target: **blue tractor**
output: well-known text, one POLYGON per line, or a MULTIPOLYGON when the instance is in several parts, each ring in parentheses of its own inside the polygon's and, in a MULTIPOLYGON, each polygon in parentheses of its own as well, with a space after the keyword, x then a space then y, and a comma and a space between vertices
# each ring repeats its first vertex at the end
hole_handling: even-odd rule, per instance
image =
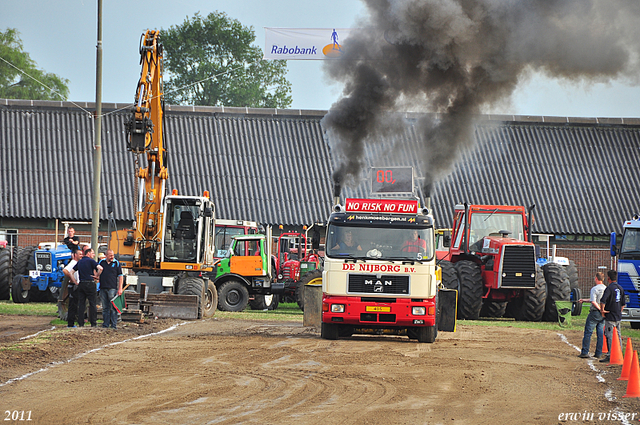
POLYGON ((71 250, 65 245, 59 245, 52 243, 43 243, 36 247, 19 248, 12 262, 13 267, 12 298, 14 303, 41 302, 57 302, 64 278, 63 270, 71 258, 71 250))

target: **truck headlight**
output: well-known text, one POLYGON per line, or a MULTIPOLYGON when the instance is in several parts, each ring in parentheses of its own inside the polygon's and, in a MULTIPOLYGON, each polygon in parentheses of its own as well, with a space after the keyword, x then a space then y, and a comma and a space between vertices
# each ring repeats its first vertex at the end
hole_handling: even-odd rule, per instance
POLYGON ((332 304, 331 307, 331 312, 336 313, 344 313, 345 309, 345 305, 343 304, 332 304))
POLYGON ((415 315, 426 315, 426 307, 422 306, 413 306, 412 309, 412 314, 415 315))
POLYGON ((36 266, 37 270, 42 270, 43 267, 42 264, 37 264, 36 266))
POLYGON ((51 264, 46 264, 45 266, 45 270, 50 272, 51 270, 51 264))

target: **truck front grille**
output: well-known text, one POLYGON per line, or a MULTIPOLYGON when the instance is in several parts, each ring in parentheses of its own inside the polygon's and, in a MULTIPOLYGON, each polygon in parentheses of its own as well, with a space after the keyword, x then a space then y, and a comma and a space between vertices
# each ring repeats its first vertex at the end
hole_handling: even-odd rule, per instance
POLYGON ((348 280, 348 293, 393 294, 409 294, 409 276, 401 275, 381 275, 379 279, 376 275, 350 274, 348 280))
POLYGON ((535 276, 536 271, 535 252, 534 246, 530 245, 523 246, 521 245, 506 245, 503 248, 502 259, 501 287, 516 288, 534 288, 536 279, 535 276))

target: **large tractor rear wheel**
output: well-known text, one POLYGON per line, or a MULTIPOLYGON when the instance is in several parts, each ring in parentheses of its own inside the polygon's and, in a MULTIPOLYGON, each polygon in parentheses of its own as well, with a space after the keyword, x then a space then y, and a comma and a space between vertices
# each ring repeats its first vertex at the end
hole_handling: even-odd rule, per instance
POLYGON ((247 307, 249 299, 249 293, 245 284, 238 281, 231 280, 221 284, 218 289, 219 298, 218 303, 218 308, 222 311, 226 311, 235 312, 242 311, 247 307))
POLYGON ((567 274, 569 280, 569 284, 571 289, 579 287, 579 279, 578 270, 576 265, 574 261, 570 260, 569 261, 569 265, 564 267, 567 274))
POLYGON ((203 311, 205 308, 205 302, 203 299, 203 295, 204 287, 205 283, 203 279, 195 277, 184 277, 179 281, 178 286, 178 295, 198 295, 198 311, 197 318, 200 319, 203 317, 203 311))
POLYGON ((445 288, 450 289, 460 290, 460 285, 458 275, 454 264, 448 261, 442 260, 438 264, 441 268, 441 275, 442 283, 445 288))
POLYGON ((482 304, 482 308, 480 314, 481 317, 488 317, 499 318, 504 316, 506 311, 507 306, 507 302, 500 302, 484 299, 482 304))
POLYGON ((17 252, 12 261, 12 271, 14 276, 21 275, 27 275, 28 271, 29 265, 35 266, 35 258, 33 255, 36 249, 35 245, 30 247, 18 248, 17 252))
POLYGON ((458 303, 458 319, 475 320, 479 318, 480 311, 482 304, 482 298, 483 284, 480 266, 471 261, 463 260, 455 264, 460 284, 458 303))
POLYGON ((306 285, 311 285, 322 284, 322 271, 317 269, 304 275, 298 283, 296 289, 296 299, 297 303, 302 311, 304 311, 304 289, 306 285))
POLYGON ((542 318, 543 321, 554 322, 558 322, 558 313, 556 305, 556 301, 569 301, 571 289, 569 279, 564 267, 562 265, 555 263, 547 263, 543 268, 546 285, 546 289, 547 293, 546 298, 545 309, 542 318))
POLYGON ((0 300, 10 300, 12 279, 11 278, 11 253, 10 249, 4 248, 0 248, 0 300))
POLYGON ((515 303, 513 305, 519 305, 520 308, 514 312, 516 320, 523 321, 540 321, 544 312, 547 294, 546 291, 546 283, 542 269, 536 265, 536 283, 534 288, 525 291, 521 302, 515 303))

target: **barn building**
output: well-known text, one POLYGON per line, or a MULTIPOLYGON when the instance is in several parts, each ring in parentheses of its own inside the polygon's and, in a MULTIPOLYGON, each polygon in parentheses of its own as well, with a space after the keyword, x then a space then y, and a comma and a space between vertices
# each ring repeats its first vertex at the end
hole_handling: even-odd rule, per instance
MULTIPOLYGON (((434 185, 431 204, 438 227, 450 227, 455 203, 479 204, 536 205, 534 231, 542 248, 557 245, 559 254, 574 259, 581 268, 581 277, 586 280, 599 267, 609 267, 608 242, 611 231, 621 232, 623 221, 639 211, 640 119, 485 115, 477 118, 473 147, 462 152, 449 174, 434 185)), ((165 139, 168 151, 169 189, 176 189, 182 194, 200 194, 209 189, 216 206, 217 218, 253 220, 291 231, 327 219, 333 199, 331 175, 336 164, 321 120, 327 111, 175 106, 165 106, 165 139)), ((92 205, 94 103, 81 103, 0 99, 0 237, 16 247, 64 237, 64 223, 72 223, 82 240, 89 240, 92 205)), ((145 162, 126 150, 124 121, 128 120, 130 104, 104 104, 102 125, 101 234, 107 234, 107 201, 113 200, 115 221, 120 229, 133 221, 135 192, 134 175, 135 161, 145 162)), ((418 116, 406 113, 407 131, 367 149, 364 166, 413 166, 418 177, 425 174, 415 152, 421 142, 411 127, 418 116)), ((367 196, 366 182, 355 188, 345 188, 342 196, 367 196)))

